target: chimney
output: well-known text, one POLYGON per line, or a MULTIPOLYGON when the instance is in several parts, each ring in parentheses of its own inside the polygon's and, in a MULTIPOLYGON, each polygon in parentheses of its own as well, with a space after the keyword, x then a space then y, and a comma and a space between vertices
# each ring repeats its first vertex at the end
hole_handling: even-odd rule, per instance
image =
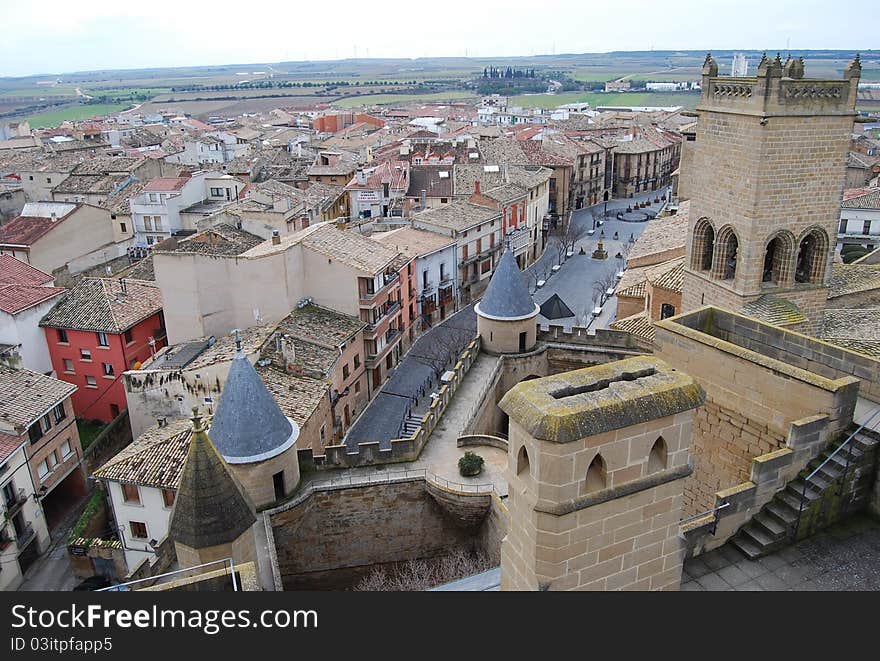
POLYGON ((119 281, 122 295, 123 294, 127 294, 127 284, 125 278, 120 278, 120 281, 119 281))
POLYGON ((295 364, 296 360, 296 356, 293 338, 289 335, 286 334, 282 336, 280 344, 281 346, 281 355, 278 357, 282 360, 286 372, 290 373, 294 371, 299 371, 295 364))
POLYGON ((477 195, 481 195, 481 184, 480 180, 476 180, 474 184, 474 193, 477 195))
POLYGON ((302 143, 298 142, 296 146, 297 146, 297 150, 296 155, 297 153, 297 159, 302 158, 302 143))
POLYGON ((272 244, 275 245, 279 245, 281 241, 280 240, 280 234, 278 230, 273 230, 272 233, 272 244))
POLYGON ((367 182, 367 176, 363 168, 358 168, 357 173, 357 181, 358 185, 366 186, 367 182))
POLYGON ((422 189, 421 191, 420 200, 422 209, 425 209, 427 205, 427 193, 426 189, 422 189))

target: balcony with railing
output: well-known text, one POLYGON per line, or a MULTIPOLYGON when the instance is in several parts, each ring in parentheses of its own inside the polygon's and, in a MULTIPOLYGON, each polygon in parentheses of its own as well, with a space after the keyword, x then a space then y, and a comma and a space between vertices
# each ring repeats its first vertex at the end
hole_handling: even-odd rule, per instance
POLYGON ((396 328, 391 328, 386 332, 385 339, 385 345, 378 349, 375 342, 367 345, 368 346, 365 364, 369 370, 378 366, 379 362, 385 358, 394 346, 396 346, 402 334, 400 330, 396 328))
POLYGON ((468 265, 489 257, 496 252, 501 249, 502 245, 501 243, 496 243, 496 244, 485 249, 479 252, 462 259, 459 265, 461 267, 465 267, 468 265))
POLYGON ((400 280, 400 274, 396 272, 392 274, 385 274, 382 279, 383 285, 377 290, 373 279, 363 278, 359 278, 359 302, 361 306, 372 306, 383 303, 389 295, 393 294, 399 288, 400 280))
POLYGON ((17 542, 19 554, 23 551, 27 545, 31 543, 36 537, 35 531, 31 523, 27 523, 21 531, 17 533, 17 542))
POLYGON ((4 490, 4 501, 6 509, 6 517, 11 519, 23 507, 27 500, 24 488, 18 489, 9 497, 4 490))
POLYGON ((395 300, 387 302, 382 310, 377 312, 376 321, 367 324, 364 332, 366 338, 375 338, 380 336, 389 330, 391 322, 396 314, 401 310, 401 306, 400 302, 395 300))

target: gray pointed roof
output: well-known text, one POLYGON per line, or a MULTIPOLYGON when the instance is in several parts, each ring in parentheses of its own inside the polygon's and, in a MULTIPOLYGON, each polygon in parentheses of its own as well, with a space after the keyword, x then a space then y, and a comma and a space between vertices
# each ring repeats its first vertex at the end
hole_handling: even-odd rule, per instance
POLYGON ((210 437, 224 459, 230 464, 251 463, 266 460, 279 454, 294 445, 299 435, 299 429, 295 422, 286 417, 243 352, 239 350, 232 362, 210 429, 210 437))
POLYGON ((476 309, 477 313, 486 317, 506 319, 512 319, 526 317, 537 313, 538 308, 529 293, 526 282, 511 251, 507 249, 502 256, 486 290, 476 309))
POLYGON ((544 302, 540 307, 540 311, 541 315, 548 319, 557 319, 575 316, 574 312, 566 304, 555 292, 551 297, 544 302))
POLYGON ((195 549, 202 549, 232 542, 256 522, 254 508, 206 433, 200 418, 195 417, 187 456, 182 473, 170 521, 169 534, 175 541, 195 549))

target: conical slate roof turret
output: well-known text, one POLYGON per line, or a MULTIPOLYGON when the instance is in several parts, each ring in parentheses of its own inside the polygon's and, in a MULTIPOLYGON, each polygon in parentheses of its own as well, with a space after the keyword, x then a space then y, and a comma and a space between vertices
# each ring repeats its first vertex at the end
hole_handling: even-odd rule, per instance
POLYGON ((231 365, 210 429, 210 437, 225 461, 231 464, 253 463, 274 457, 294 445, 299 435, 298 425, 284 415, 277 403, 241 349, 239 340, 239 347, 231 365))
POLYGON ((175 501, 170 524, 169 533, 173 540, 194 549, 202 549, 232 542, 255 523, 256 519, 253 507, 206 433, 202 420, 194 408, 193 429, 188 452, 175 501))
POLYGON ((511 251, 507 249, 502 256, 483 296, 475 309, 478 314, 484 317, 495 319, 520 319, 537 314, 538 308, 531 296, 524 278, 511 251))

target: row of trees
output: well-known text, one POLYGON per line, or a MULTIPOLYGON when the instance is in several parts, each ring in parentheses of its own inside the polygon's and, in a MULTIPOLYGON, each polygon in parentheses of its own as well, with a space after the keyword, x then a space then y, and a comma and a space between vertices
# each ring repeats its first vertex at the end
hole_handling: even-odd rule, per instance
POLYGON ((508 78, 506 79, 523 78, 537 78, 535 69, 519 69, 508 66, 505 70, 493 66, 484 68, 483 77, 485 79, 508 78))
POLYGON ((367 86, 418 85, 418 81, 386 81, 376 80, 352 82, 348 81, 308 81, 260 80, 231 84, 209 85, 188 85, 172 87, 171 92, 192 91, 221 91, 243 89, 297 88, 326 87, 330 88, 354 86, 367 86))

